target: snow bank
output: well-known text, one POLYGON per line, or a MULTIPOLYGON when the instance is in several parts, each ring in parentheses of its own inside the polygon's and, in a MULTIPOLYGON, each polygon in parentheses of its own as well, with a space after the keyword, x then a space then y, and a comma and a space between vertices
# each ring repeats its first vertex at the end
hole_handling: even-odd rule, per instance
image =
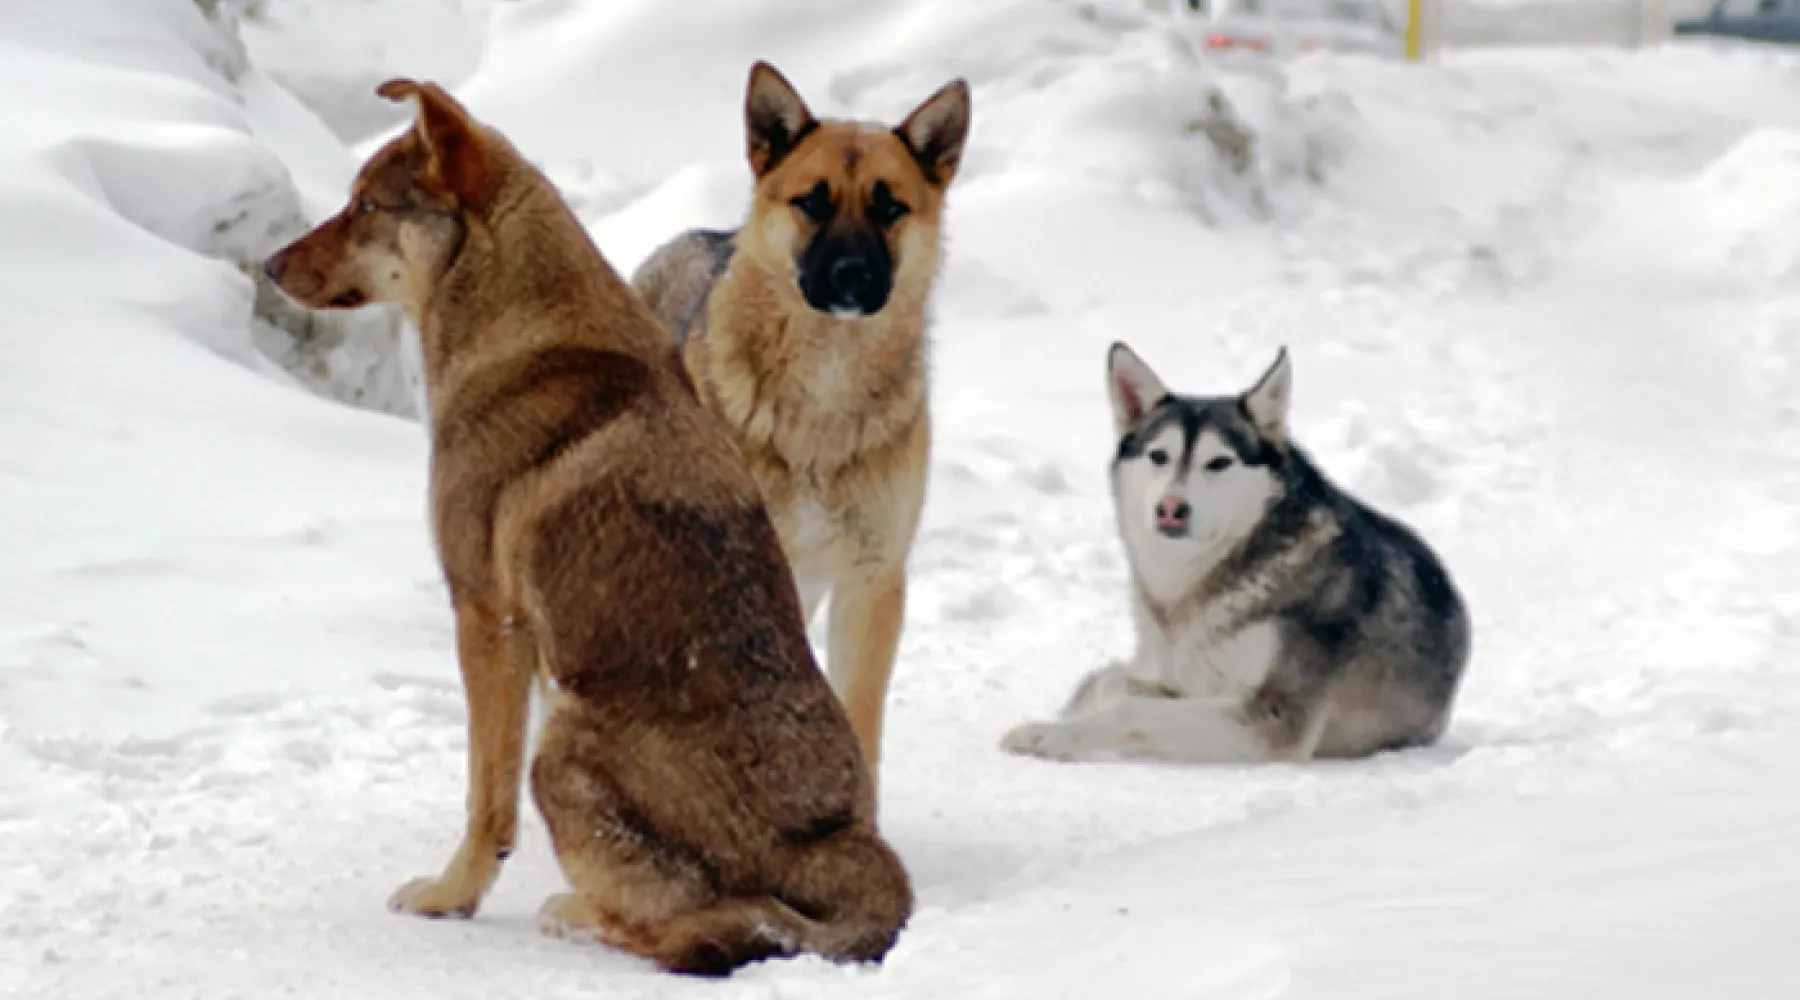
POLYGON ((403 549, 416 539, 418 428, 321 399, 311 388, 398 410, 410 402, 392 359, 395 326, 375 316, 357 323, 277 326, 257 317, 285 320, 254 281, 263 251, 306 226, 310 194, 338 185, 353 164, 310 115, 245 66, 241 52, 187 0, 132 0, 113 4, 13 4, 0 7, 0 295, 6 303, 4 364, 0 364, 0 563, 0 726, 17 742, 35 733, 88 732, 98 718, 107 738, 192 725, 205 704, 236 692, 341 676, 356 664, 283 658, 277 648, 318 650, 323 606, 357 592, 372 600, 396 584, 371 580, 340 545, 345 537, 403 549), (373 488, 392 498, 386 511, 362 503, 346 525, 347 500, 373 488), (234 642, 243 628, 263 632, 269 644, 234 642), (308 576, 326 589, 310 596, 292 589, 308 576))
MULTIPOLYGON (((193 328, 191 334, 221 355, 278 379, 348 402, 396 413, 412 412, 414 387, 397 351, 400 329, 398 315, 318 316, 297 309, 280 296, 260 271, 265 255, 335 209, 356 162, 307 110, 253 69, 234 33, 230 9, 209 5, 212 21, 192 2, 149 0, 121 14, 74 5, 23 5, 0 14, 14 30, 3 42, 17 55, 1 67, 9 132, 7 156, 20 174, 41 176, 68 194, 28 207, 38 217, 81 209, 110 211, 131 234, 109 242, 134 273, 147 270, 129 250, 145 240, 162 241, 164 257, 188 256, 179 266, 213 274, 210 292, 166 290, 195 311, 237 316, 236 321, 193 328)), ((14 237, 4 251, 24 258, 22 273, 55 273, 56 250, 14 237)), ((83 248, 62 273, 83 275, 100 298, 112 294, 117 275, 104 279, 91 250, 83 248)), ((40 283, 29 291, 34 298, 68 293, 57 285, 40 283)))
POLYGON ((793 80, 817 114, 895 121, 950 78, 964 75, 974 88, 975 122, 958 194, 1001 176, 1038 178, 1076 192, 1117 191, 1148 208, 1186 211, 1211 223, 1275 217, 1298 206, 1327 175, 1351 135, 1351 111, 1341 96, 1291 95, 1278 72, 1226 71, 1212 65, 1178 27, 1129 3, 1098 4, 1047 0, 913 0, 875 5, 850 0, 814 0, 803 4, 709 0, 682 4, 682 18, 671 17, 659 0, 631 0, 592 6, 542 0, 497 9, 488 59, 459 92, 477 114, 506 131, 563 186, 620 267, 630 268, 660 240, 684 225, 735 225, 747 200, 748 176, 742 160, 741 94, 751 61, 768 58, 793 80))
POLYGON ((1800 280, 1800 131, 1778 128, 1761 128, 1752 132, 1707 167, 1686 186, 1687 209, 1702 223, 1705 235, 1689 248, 1721 269, 1737 270, 1746 280, 1791 285, 1800 280))
POLYGON ((257 68, 295 94, 345 141, 357 141, 404 118, 406 110, 376 96, 374 87, 394 75, 434 79, 450 88, 468 76, 477 64, 484 46, 486 16, 492 0, 215 0, 230 5, 240 16, 245 47, 257 68))

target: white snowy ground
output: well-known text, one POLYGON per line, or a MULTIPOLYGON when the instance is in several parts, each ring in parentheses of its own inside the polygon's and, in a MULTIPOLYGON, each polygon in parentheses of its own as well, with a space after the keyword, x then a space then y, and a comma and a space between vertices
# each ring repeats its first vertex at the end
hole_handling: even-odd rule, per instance
POLYGON ((0 774, 0 998, 1011 997, 1786 997, 1800 986, 1800 383, 1800 62, 1790 55, 1721 48, 1461 54, 1431 68, 1317 57, 1278 77, 1217 76, 1160 33, 1046 0, 906 0, 872 8, 838 0, 507 4, 465 95, 560 179, 621 269, 681 225, 732 222, 742 204, 738 91, 751 58, 773 57, 823 112, 895 118, 954 72, 975 84, 976 136, 954 199, 936 342, 939 443, 891 715, 882 820, 917 882, 918 914, 883 968, 843 970, 812 959, 759 965, 724 985, 672 980, 627 957, 539 937, 531 916, 560 882, 536 820, 479 918, 463 924, 406 920, 381 907, 392 886, 442 865, 461 822, 463 732, 447 612, 423 524, 423 438, 416 425, 324 401, 271 380, 245 352, 248 281, 154 223, 275 141, 291 170, 307 147, 312 182, 348 171, 276 97, 247 109, 193 85, 194 37, 180 0, 113 0, 121 18, 58 34, 0 21, 0 774), (1459 714, 1443 748, 1352 764, 1250 769, 1054 765, 1005 757, 994 746, 1006 726, 1053 711, 1077 677, 1130 642, 1103 474, 1109 443, 1099 364, 1111 339, 1125 337, 1180 388, 1235 390, 1285 343, 1296 353, 1299 435, 1341 482, 1418 526, 1440 548, 1473 604, 1479 638, 1459 714), (1189 123, 1216 82, 1260 135, 1256 182, 1227 176, 1189 123))

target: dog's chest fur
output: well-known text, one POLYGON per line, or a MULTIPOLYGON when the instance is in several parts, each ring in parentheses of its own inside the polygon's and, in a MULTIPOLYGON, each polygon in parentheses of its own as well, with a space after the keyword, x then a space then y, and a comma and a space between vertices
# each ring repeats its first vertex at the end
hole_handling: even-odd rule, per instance
POLYGON ((925 345, 922 314, 897 301, 879 316, 848 321, 789 307, 772 292, 769 278, 740 258, 712 288, 701 328, 685 345, 686 360, 704 400, 730 428, 763 495, 809 607, 839 577, 858 566, 894 565, 904 558, 921 503, 927 447, 925 345))
POLYGON ((1164 624, 1141 597, 1134 601, 1139 636, 1138 655, 1131 668, 1134 678, 1183 698, 1246 696, 1259 689, 1273 669, 1281 652, 1278 624, 1268 619, 1245 622, 1227 622, 1205 615, 1187 623, 1164 624))
MULTIPOLYGON (((1313 516, 1289 543, 1251 567, 1234 573, 1217 566, 1208 572, 1197 568, 1186 587, 1175 590, 1155 588, 1136 568, 1132 603, 1140 653, 1133 667, 1138 679, 1185 697, 1248 695, 1261 687, 1282 658, 1281 621, 1269 605, 1338 534, 1337 524, 1327 515, 1313 516), (1173 600, 1161 595, 1180 593, 1173 600)), ((1134 568, 1146 562, 1132 551, 1134 568)), ((1154 582, 1166 588, 1170 580, 1157 578, 1154 582)))

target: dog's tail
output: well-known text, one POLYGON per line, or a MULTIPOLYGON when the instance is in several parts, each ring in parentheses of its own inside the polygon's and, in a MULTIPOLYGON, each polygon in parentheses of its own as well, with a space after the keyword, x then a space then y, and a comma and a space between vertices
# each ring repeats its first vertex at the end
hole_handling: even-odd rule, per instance
POLYGON ((647 949, 660 966, 669 971, 698 975, 723 976, 742 965, 765 958, 812 952, 839 963, 880 961, 892 947, 911 913, 913 900, 909 879, 897 856, 873 831, 861 827, 841 830, 826 839, 806 845, 779 893, 767 896, 731 898, 706 909, 677 917, 657 927, 647 949))

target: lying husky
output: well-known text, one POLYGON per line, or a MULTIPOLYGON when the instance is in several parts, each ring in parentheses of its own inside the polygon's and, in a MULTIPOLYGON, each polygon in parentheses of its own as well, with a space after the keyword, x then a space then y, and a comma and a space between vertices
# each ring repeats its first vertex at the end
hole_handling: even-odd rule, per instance
POLYGON ((959 164, 970 120, 969 90, 961 80, 949 82, 894 128, 814 117, 793 87, 770 65, 758 62, 750 72, 746 101, 747 156, 757 184, 748 219, 736 232, 694 231, 678 236, 642 264, 632 283, 676 338, 702 399, 728 425, 762 491, 797 579, 807 617, 830 594, 828 669, 872 769, 878 768, 885 700, 902 624, 906 594, 906 563, 924 499, 929 452, 926 307, 938 266, 942 204, 959 164))
POLYGON ((704 412, 664 331, 594 247, 555 189, 500 134, 477 123, 437 85, 395 79, 380 94, 418 101, 417 127, 386 144, 360 171, 347 209, 269 260, 267 270, 287 293, 315 309, 398 301, 420 329, 431 408, 431 505, 436 542, 456 613, 458 657, 469 703, 469 796, 465 838, 441 877, 403 885, 391 905, 422 916, 471 916, 514 846, 530 687, 540 673, 553 688, 529 780, 573 893, 551 898, 541 916, 547 932, 595 937, 681 972, 720 974, 755 958, 807 949, 835 959, 877 959, 888 951, 913 905, 907 873, 875 830, 873 783, 846 716, 811 657, 794 582, 756 488, 724 428, 704 412))
POLYGON ((1200 763, 1303 761, 1316 757, 1346 758, 1435 742, 1446 726, 1470 648, 1470 623, 1462 602, 1443 566, 1415 534, 1336 489, 1290 438, 1287 421, 1292 373, 1285 348, 1256 386, 1240 397, 1176 397, 1127 346, 1115 343, 1109 355, 1109 385, 1119 442, 1111 473, 1116 515, 1131 567, 1136 657, 1096 671, 1082 681, 1057 722, 1022 725, 1003 737, 1009 752, 1063 760, 1141 758, 1200 763))

